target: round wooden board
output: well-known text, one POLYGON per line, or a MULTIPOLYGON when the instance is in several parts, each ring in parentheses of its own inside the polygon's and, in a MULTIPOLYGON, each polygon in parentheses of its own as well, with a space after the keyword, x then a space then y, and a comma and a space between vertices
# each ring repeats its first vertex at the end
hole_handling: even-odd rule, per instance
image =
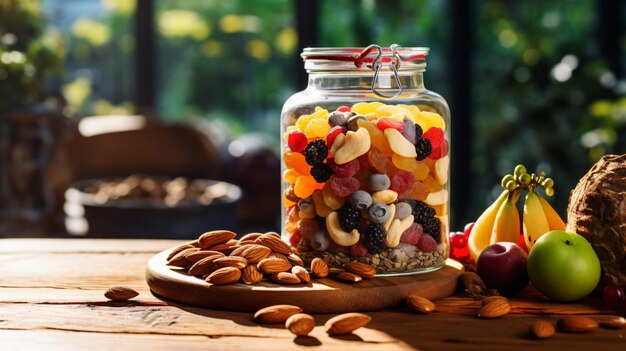
POLYGON ((462 265, 454 260, 448 260, 445 266, 435 272, 397 277, 379 277, 364 280, 355 284, 342 283, 333 279, 314 279, 311 284, 291 286, 278 285, 265 280, 255 285, 236 284, 221 286, 214 286, 200 279, 186 274, 185 272, 166 265, 166 258, 171 250, 166 250, 154 256, 148 263, 146 273, 147 283, 153 292, 168 299, 185 304, 221 310, 253 312, 265 307, 277 304, 290 304, 299 306, 307 313, 333 313, 380 310, 397 307, 402 304, 408 295, 417 294, 431 300, 436 300, 452 295, 456 288, 457 279, 463 271, 462 265))

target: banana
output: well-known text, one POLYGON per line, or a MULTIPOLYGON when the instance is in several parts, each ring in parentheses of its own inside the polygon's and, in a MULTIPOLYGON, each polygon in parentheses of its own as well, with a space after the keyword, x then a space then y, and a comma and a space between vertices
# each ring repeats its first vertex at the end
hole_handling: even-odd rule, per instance
POLYGON ((539 237, 550 231, 550 228, 538 195, 533 191, 529 191, 525 199, 523 215, 523 230, 525 242, 529 250, 530 250, 539 237))
POLYGON ((558 214, 552 207, 546 199, 539 195, 538 197, 549 225, 549 230, 565 230, 566 226, 564 222, 558 214))
POLYGON ((468 240, 468 248, 471 255, 475 262, 476 262, 481 251, 490 244, 491 237, 495 220, 501 205, 509 197, 509 191, 505 189, 495 202, 486 209, 476 221, 473 227, 468 240))
POLYGON ((520 219, 518 210, 516 204, 511 199, 507 198, 507 200, 503 202, 498 211, 492 233, 490 243, 491 244, 498 242, 510 242, 517 243, 520 235, 520 219))

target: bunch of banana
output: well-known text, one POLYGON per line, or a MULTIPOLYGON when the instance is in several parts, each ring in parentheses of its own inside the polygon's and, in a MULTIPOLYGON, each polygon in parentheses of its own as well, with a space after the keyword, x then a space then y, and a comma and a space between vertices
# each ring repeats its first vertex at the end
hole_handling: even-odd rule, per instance
POLYGON ((536 193, 535 188, 540 185, 544 188, 547 195, 551 197, 554 193, 552 179, 545 177, 545 172, 539 176, 527 173, 524 165, 517 165, 513 175, 506 175, 502 181, 502 187, 505 189, 494 203, 486 209, 474 224, 468 240, 468 249, 475 262, 484 248, 493 243, 506 241, 517 243, 520 236, 520 218, 516 203, 524 190, 528 191, 524 206, 523 231, 526 244, 529 250, 540 236, 551 230, 564 230, 565 225, 556 212, 543 197, 536 193))

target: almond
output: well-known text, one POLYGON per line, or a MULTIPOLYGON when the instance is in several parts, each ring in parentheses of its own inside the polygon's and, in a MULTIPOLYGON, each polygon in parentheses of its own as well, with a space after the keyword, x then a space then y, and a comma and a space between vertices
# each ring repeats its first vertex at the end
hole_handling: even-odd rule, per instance
POLYGON ((213 263, 214 263, 219 267, 234 267, 238 269, 241 269, 248 265, 248 261, 244 258, 235 256, 224 256, 226 257, 221 257, 214 260, 213 263))
POLYGON ((209 249, 212 250, 221 252, 227 255, 229 254, 237 248, 239 247, 237 243, 238 242, 229 242, 225 243, 210 247, 209 249))
POLYGON ((285 323, 285 327, 293 334, 300 336, 305 336, 309 334, 313 330, 315 326, 315 319, 310 315, 302 313, 298 313, 289 317, 285 323))
POLYGON ((412 310, 421 313, 426 314, 434 311, 436 307, 433 302, 425 298, 418 295, 409 295, 406 300, 407 306, 412 310))
POLYGON ((263 235, 262 233, 254 232, 253 233, 249 233, 240 238, 240 242, 247 241, 253 241, 255 240, 262 235, 263 235))
POLYGON ((279 236, 273 234, 277 233, 266 233, 256 239, 254 243, 265 246, 271 249, 272 251, 286 255, 288 255, 291 253, 291 249, 288 244, 281 240, 279 236))
POLYGON ((281 254, 279 253, 273 252, 267 257, 272 257, 280 259, 291 262, 286 255, 281 254))
POLYGON ((120 286, 116 286, 108 289, 104 294, 107 299, 115 301, 123 301, 131 299, 139 295, 139 293, 133 289, 126 287, 120 286))
POLYGON ((509 312, 511 307, 509 303, 501 299, 495 299, 481 307, 479 311, 478 317, 483 318, 497 318, 505 315, 509 312))
POLYGON ((338 274, 337 273, 336 279, 346 282, 351 283, 356 283, 361 281, 362 277, 356 274, 348 272, 342 272, 338 274))
POLYGON ((300 278, 294 274, 286 272, 280 272, 276 274, 274 274, 269 276, 270 280, 271 280, 276 283, 286 285, 293 285, 300 284, 301 282, 300 278))
POLYGON ((544 339, 552 337, 555 333, 555 328, 552 322, 545 320, 539 320, 531 324, 529 331, 530 335, 535 338, 540 339, 544 339))
POLYGON ((188 254, 185 254, 185 258, 191 262, 197 262, 207 257, 218 255, 223 258, 224 254, 222 253, 217 251, 207 250, 199 250, 201 251, 192 252, 188 254))
POLYGON ((291 268, 291 273, 296 275, 302 282, 309 283, 312 281, 308 272, 304 267, 299 266, 295 266, 291 268))
POLYGON ((275 274, 281 272, 285 272, 290 270, 292 266, 289 262, 281 259, 275 258, 266 258, 257 263, 257 268, 265 274, 275 274))
POLYGON ((241 272, 241 279, 244 284, 255 284, 259 282, 263 279, 263 275, 258 269, 255 265, 248 265, 242 269, 241 272))
POLYGON ((567 316, 558 320, 557 324, 560 330, 566 332, 577 333, 581 333, 590 331, 598 328, 598 323, 594 320, 586 317, 576 316, 567 316))
POLYGON ((218 269, 212 273, 206 278, 206 282, 210 283, 214 285, 223 285, 236 283, 240 279, 241 275, 241 271, 234 267, 224 267, 219 269, 218 269))
POLYGON ((173 249, 169 254, 166 260, 169 261, 176 255, 182 251, 187 249, 190 248, 194 248, 194 246, 190 244, 183 244, 173 249))
POLYGON ((199 247, 203 249, 207 249, 212 247, 218 245, 226 243, 232 239, 236 237, 236 235, 234 232, 226 230, 216 230, 214 231, 206 232, 199 237, 198 241, 199 247))
POLYGON ((346 313, 334 317, 328 320, 325 324, 325 332, 332 336, 339 335, 348 334, 352 332, 357 329, 366 325, 371 321, 371 317, 367 315, 359 313, 346 313))
POLYGON ((191 266, 188 271, 188 274, 196 276, 202 276, 208 274, 221 267, 217 265, 214 261, 220 258, 225 257, 220 253, 205 258, 197 262, 191 266))
POLYGON ((237 247, 231 252, 230 252, 229 256, 241 256, 244 250, 245 251, 247 248, 247 246, 241 246, 241 245, 237 247))
POLYGON ((287 258, 293 265, 300 266, 304 266, 304 264, 301 258, 297 255, 293 253, 291 253, 287 258))
POLYGON ((171 259, 166 263, 169 265, 184 268, 190 267, 192 264, 192 262, 185 258, 186 255, 195 252, 199 251, 199 248, 193 247, 185 249, 177 254, 171 259))
POLYGON ((254 315, 254 320, 258 323, 271 324, 284 323, 290 317, 295 314, 303 312, 300 307, 292 305, 274 305, 262 309, 257 311, 254 315))
POLYGON ((267 247, 262 245, 253 244, 245 246, 247 247, 240 256, 247 259, 249 263, 256 263, 269 256, 272 251, 267 247))
POLYGON ((600 320, 600 326, 610 329, 621 329, 625 327, 626 327, 626 320, 624 317, 618 316, 603 316, 600 320))
POLYGON ((481 301, 483 306, 487 304, 496 300, 500 300, 509 303, 508 299, 505 297, 497 295, 491 295, 493 296, 488 296, 484 297, 481 301))
POLYGON ((281 235, 276 232, 267 232, 263 235, 273 236, 279 239, 281 239, 281 235))
POLYGON ((329 274, 329 267, 327 263, 323 260, 319 258, 314 258, 311 262, 311 271, 312 275, 316 278, 323 278, 328 276, 329 274))
POLYGON ((373 278, 376 273, 376 268, 368 264, 356 261, 351 261, 343 264, 343 268, 350 272, 358 275, 364 278, 373 278))

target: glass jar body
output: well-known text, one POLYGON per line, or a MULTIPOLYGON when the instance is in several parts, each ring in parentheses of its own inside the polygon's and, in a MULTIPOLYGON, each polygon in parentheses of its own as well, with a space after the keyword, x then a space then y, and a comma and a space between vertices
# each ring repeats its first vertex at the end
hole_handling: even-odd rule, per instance
MULTIPOLYGON (((428 272, 442 267, 449 255, 449 167, 450 115, 446 101, 439 95, 426 89, 423 83, 423 71, 400 72, 399 79, 403 88, 402 93, 392 99, 379 98, 371 89, 372 72, 310 72, 308 89, 291 96, 284 105, 281 116, 282 187, 282 238, 292 246, 307 264, 315 257, 323 259, 333 268, 339 269, 345 262, 358 261, 375 266, 378 275, 395 275, 428 272)), ((394 77, 389 73, 381 73, 377 80, 383 86, 394 77)))

